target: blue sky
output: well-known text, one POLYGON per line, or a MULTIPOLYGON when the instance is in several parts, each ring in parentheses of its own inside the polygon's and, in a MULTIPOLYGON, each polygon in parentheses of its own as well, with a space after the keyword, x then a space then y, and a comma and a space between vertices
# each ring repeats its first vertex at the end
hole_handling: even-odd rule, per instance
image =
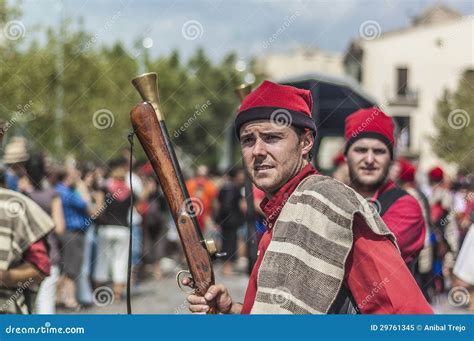
MULTIPOLYGON (((21 7, 23 11, 22 21, 26 29, 25 39, 40 38, 36 25, 49 26, 57 26, 60 20, 61 2, 65 16, 73 19, 77 23, 82 16, 84 28, 95 36, 96 43, 111 44, 120 39, 130 50, 139 37, 148 38, 149 50, 152 55, 168 54, 172 49, 178 49, 183 57, 187 58, 201 45, 214 60, 220 60, 228 51, 236 50, 241 58, 278 51, 287 51, 297 46, 317 47, 324 50, 344 52, 351 40, 359 35, 359 28, 364 21, 375 20, 384 32, 408 25, 410 18, 419 13, 428 6, 438 2, 434 0, 344 0, 282 1, 242 0, 238 1, 210 0, 178 1, 150 0, 50 0, 23 0, 21 7)), ((464 15, 470 15, 474 13, 472 1, 446 0, 443 3, 459 11, 464 15)))

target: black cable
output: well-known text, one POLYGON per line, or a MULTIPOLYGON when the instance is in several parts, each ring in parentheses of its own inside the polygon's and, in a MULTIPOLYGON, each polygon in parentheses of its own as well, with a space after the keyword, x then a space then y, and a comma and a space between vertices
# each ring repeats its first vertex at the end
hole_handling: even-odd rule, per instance
POLYGON ((127 314, 132 314, 131 301, 131 283, 132 261, 132 242, 133 214, 134 196, 133 192, 132 177, 133 155, 133 139, 134 133, 133 131, 128 134, 128 139, 130 146, 129 174, 130 188, 131 192, 130 201, 130 209, 129 232, 129 253, 128 258, 127 281, 126 296, 127 308, 127 314))

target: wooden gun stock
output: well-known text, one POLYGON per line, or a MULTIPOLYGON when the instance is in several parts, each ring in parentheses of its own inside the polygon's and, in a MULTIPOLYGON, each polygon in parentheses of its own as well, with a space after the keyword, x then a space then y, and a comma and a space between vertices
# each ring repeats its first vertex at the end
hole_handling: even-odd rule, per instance
MULTIPOLYGON (((150 162, 155 173, 158 177, 176 225, 186 259, 194 284, 195 295, 204 296, 210 286, 214 284, 214 275, 211 260, 206 246, 206 242, 202 237, 192 209, 190 213, 189 207, 192 203, 187 192, 179 167, 173 151, 164 120, 158 120, 157 115, 152 105, 146 101, 134 106, 130 114, 132 124, 135 132, 150 162)), ((215 303, 211 302, 209 314, 216 314, 215 303)))

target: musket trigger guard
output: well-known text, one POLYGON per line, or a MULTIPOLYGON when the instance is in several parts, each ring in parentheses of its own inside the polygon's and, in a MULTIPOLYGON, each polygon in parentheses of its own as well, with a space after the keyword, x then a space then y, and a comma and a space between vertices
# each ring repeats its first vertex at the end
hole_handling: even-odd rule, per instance
MULTIPOLYGON (((181 280, 180 276, 183 274, 189 274, 187 275, 191 276, 191 274, 189 270, 181 270, 177 273, 176 278, 176 279, 179 289, 180 287, 180 290, 189 295, 193 293, 195 291, 192 289, 189 291, 184 289, 181 283, 180 278, 181 280)), ((192 281, 192 277, 190 277, 191 279, 192 281)))

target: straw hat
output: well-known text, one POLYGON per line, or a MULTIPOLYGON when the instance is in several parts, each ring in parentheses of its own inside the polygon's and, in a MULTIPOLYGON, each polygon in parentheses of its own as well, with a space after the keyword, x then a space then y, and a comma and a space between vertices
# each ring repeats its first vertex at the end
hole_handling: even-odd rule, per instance
POLYGON ((30 157, 27 149, 27 142, 25 138, 19 137, 13 137, 10 142, 6 145, 3 159, 3 163, 8 164, 13 164, 27 161, 30 157))

